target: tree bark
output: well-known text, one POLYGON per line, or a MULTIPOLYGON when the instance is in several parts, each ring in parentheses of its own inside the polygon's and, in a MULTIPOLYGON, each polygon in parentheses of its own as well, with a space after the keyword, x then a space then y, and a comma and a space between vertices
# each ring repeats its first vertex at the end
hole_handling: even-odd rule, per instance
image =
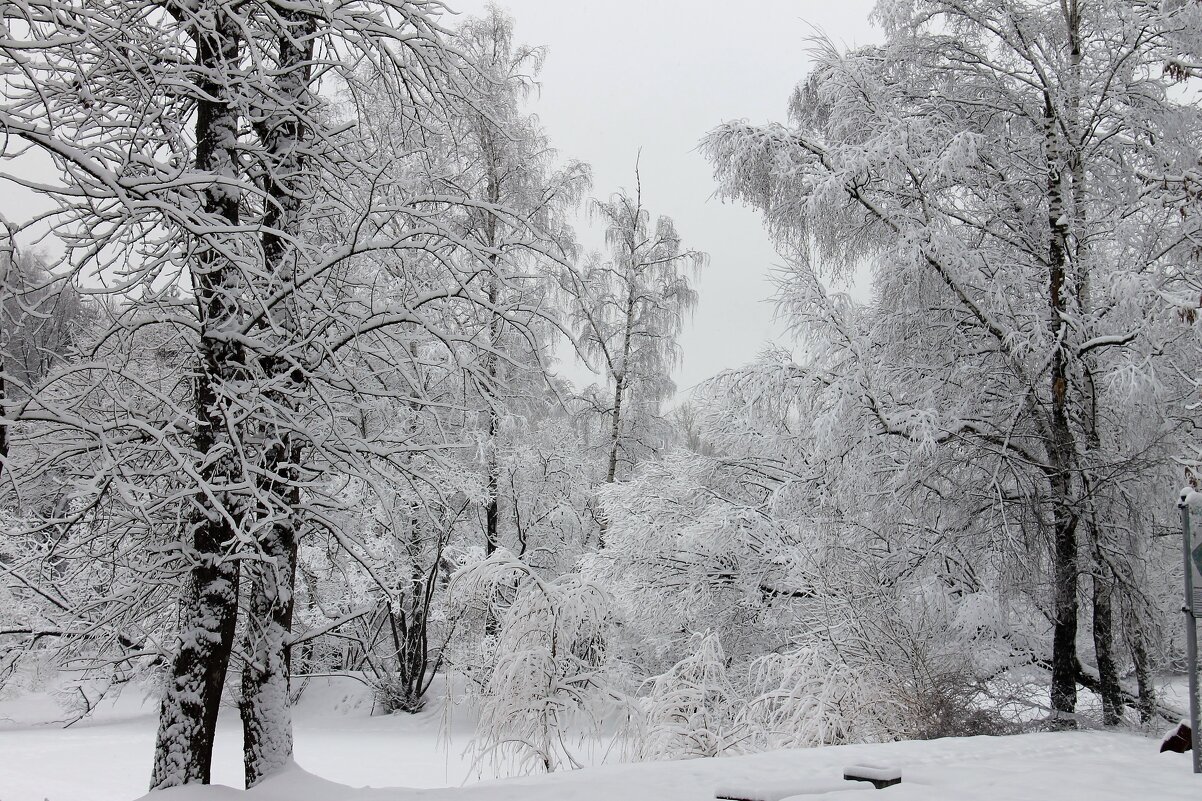
MULTIPOLYGON (((259 543, 263 556, 247 568, 247 618, 245 628, 245 661, 242 673, 240 710, 243 727, 245 783, 248 788, 288 765, 292 759, 293 741, 290 705, 290 653, 289 642, 292 626, 297 548, 296 521, 291 520, 271 525, 271 534, 259 543)), ((294 507, 299 503, 299 489, 294 486, 285 496, 294 507)))
POLYGON ((1103 710, 1103 726, 1115 726, 1121 722, 1123 702, 1119 677, 1114 655, 1113 632, 1113 579, 1106 565, 1099 561, 1095 566, 1093 578, 1093 636, 1103 710))
POLYGON ((1137 684, 1138 700, 1136 705, 1139 711, 1141 723, 1149 723, 1155 718, 1158 706, 1146 638, 1138 612, 1134 605, 1137 601, 1128 595, 1128 603, 1124 605, 1124 627, 1129 641, 1137 684))
MULTIPOLYGON (((497 438, 499 434, 499 420, 495 391, 498 374, 496 351, 500 345, 502 319, 495 310, 499 297, 496 272, 498 261, 494 258, 492 263, 493 273, 490 277, 489 302, 492 307, 489 327, 491 352, 486 355, 486 374, 489 385, 486 391, 489 396, 488 421, 488 441, 486 462, 488 499, 486 508, 485 557, 491 556, 499 546, 499 500, 500 470, 497 452, 497 438)), ((490 613, 490 628, 496 624, 490 613)))
MULTIPOLYGON (((494 554, 500 543, 499 520, 499 505, 500 467, 497 451, 500 420, 497 405, 498 356, 504 320, 497 310, 500 293, 498 270, 499 266, 497 217, 490 213, 484 220, 485 243, 492 251, 489 260, 490 271, 488 292, 489 310, 489 349, 484 358, 487 385, 484 390, 488 407, 488 436, 486 462, 487 502, 485 510, 485 558, 494 554)), ((497 171, 498 156, 493 144, 488 120, 479 120, 482 149, 488 160, 486 196, 490 204, 497 205, 501 197, 501 181, 497 171)), ((496 612, 490 605, 485 623, 485 632, 491 636, 499 633, 499 622, 496 612)))
MULTIPOLYGON (((1113 571, 1104 557, 1102 541, 1105 533, 1093 508, 1087 508, 1087 531, 1094 569, 1092 575, 1092 622, 1095 659, 1097 664, 1104 725, 1113 726, 1121 721, 1123 700, 1114 651, 1114 596, 1118 585, 1113 571)), ((1067 165, 1071 181, 1072 219, 1078 231, 1085 231, 1086 185, 1085 162, 1079 144, 1082 49, 1078 0, 1066 0, 1062 7, 1068 34, 1070 65, 1067 104, 1067 127, 1073 134, 1065 145, 1067 165)), ((1097 390, 1094 380, 1095 366, 1090 355, 1079 357, 1080 379, 1077 408, 1084 429, 1083 439, 1088 452, 1098 452, 1100 445, 1097 418, 1097 390)), ((1081 325, 1089 325, 1091 305, 1091 262, 1087 237, 1078 236, 1072 242, 1071 262, 1074 266, 1075 300, 1081 325)), ((1094 495, 1090 474, 1082 471, 1083 493, 1087 503, 1092 507, 1094 495)))
MULTIPOLYGON (((245 638, 246 663, 243 670, 241 712, 243 726, 245 783, 248 789, 291 762, 293 746, 290 698, 290 640, 294 610, 294 594, 300 527, 300 473, 304 447, 286 417, 297 408, 307 380, 301 368, 285 355, 301 325, 298 315, 299 298, 279 305, 284 318, 276 326, 265 320, 258 335, 266 341, 276 340, 276 350, 260 357, 269 408, 278 418, 262 420, 263 462, 258 484, 257 512, 265 523, 258 541, 259 557, 248 569, 245 638), (282 329, 282 337, 271 334, 282 329)), ((279 10, 278 67, 272 101, 281 105, 270 109, 256 127, 265 150, 268 169, 265 181, 267 203, 264 215, 263 256, 272 289, 288 287, 295 272, 305 185, 307 130, 305 118, 310 110, 309 88, 316 21, 312 14, 300 9, 279 10)))
MULTIPOLYGON (((616 479, 616 471, 621 440, 623 401, 626 390, 626 380, 632 343, 636 306, 636 295, 633 283, 635 279, 632 274, 627 281, 627 298, 621 362, 619 369, 615 371, 614 401, 609 450, 605 483, 612 484, 616 479)), ((598 547, 603 549, 609 522, 603 517, 599 522, 598 547)), ((633 262, 635 255, 633 245, 630 245, 631 271, 635 269, 633 262)))
MULTIPOLYGON (((245 379, 245 351, 236 339, 222 334, 240 317, 238 271, 208 238, 201 238, 192 272, 201 325, 196 396, 198 422, 193 444, 201 458, 199 471, 203 486, 193 494, 187 526, 190 568, 180 606, 181 627, 161 707, 151 788, 156 789, 191 783, 209 784, 213 744, 221 695, 232 649, 237 613, 238 561, 225 553, 237 540, 241 511, 228 489, 238 482, 239 471, 229 440, 224 409, 231 384, 245 379)), ((242 43, 239 27, 219 2, 210 2, 212 29, 195 30, 199 84, 196 124, 196 169, 199 174, 234 180, 238 173, 236 157, 238 119, 229 82, 222 80, 238 62, 242 43)), ((215 184, 205 191, 204 210, 215 225, 236 226, 239 218, 239 193, 226 186, 215 184)))
POLYGON ((1076 639, 1078 627, 1078 567, 1077 518, 1073 493, 1073 473, 1075 457, 1075 443, 1068 412, 1069 376, 1069 358, 1066 340, 1068 333, 1064 318, 1067 310, 1065 282, 1068 264, 1068 226, 1062 186, 1062 164, 1055 124, 1055 113, 1051 97, 1045 94, 1045 128, 1048 171, 1047 186, 1049 233, 1049 336, 1053 348, 1050 376, 1051 415, 1047 447, 1053 521, 1053 643, 1051 705, 1055 715, 1054 727, 1073 728, 1076 703, 1076 639))

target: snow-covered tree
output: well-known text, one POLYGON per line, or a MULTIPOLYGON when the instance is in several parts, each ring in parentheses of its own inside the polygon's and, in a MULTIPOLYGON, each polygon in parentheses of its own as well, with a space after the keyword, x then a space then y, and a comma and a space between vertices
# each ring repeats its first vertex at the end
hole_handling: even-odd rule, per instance
POLYGON ((628 700, 622 688, 622 672, 615 646, 617 621, 611 599, 602 588, 571 573, 547 581, 505 549, 498 549, 488 559, 472 564, 455 576, 452 591, 457 606, 481 616, 499 611, 501 617, 491 658, 477 677, 480 720, 474 745, 478 760, 487 757, 500 767, 508 762, 525 769, 535 768, 549 772, 582 766, 572 741, 601 734, 606 723, 622 715, 628 700))
MULTIPOLYGON (((608 418, 604 460, 604 483, 613 483, 653 446, 653 428, 660 415, 660 404, 675 392, 670 373, 679 355, 676 337, 697 300, 690 277, 707 260, 704 253, 685 249, 671 219, 661 215, 652 227, 650 212, 643 205, 641 181, 636 170, 636 190, 633 195, 621 190, 606 201, 594 200, 591 207, 594 217, 604 225, 609 258, 593 254, 580 268, 563 273, 563 288, 570 302, 581 352, 598 363, 609 385, 609 398, 595 398, 599 409, 608 418)), ((602 541, 606 523, 601 519, 602 541)))
MULTIPOLYGON (((1164 481, 1182 395, 1171 366, 1182 364, 1181 327, 1159 301, 1188 261, 1189 222, 1148 197, 1143 177, 1154 165, 1181 164, 1196 152, 1197 110, 1171 100, 1161 73, 1173 11, 1116 3, 880 3, 875 14, 887 32, 885 45, 843 53, 823 45, 812 75, 792 99, 792 126, 727 123, 704 142, 725 195, 756 205, 793 267, 783 292, 785 310, 822 356, 798 371, 820 391, 833 392, 834 411, 856 429, 891 443, 867 468, 879 485, 882 469, 913 492, 915 523, 934 537, 964 539, 971 531, 1004 546, 1017 534, 1030 590, 1045 599, 1051 626, 1052 709, 1058 723, 1072 721, 1078 682, 1086 680, 1077 658, 1080 576, 1091 576, 1094 649, 1107 722, 1116 722, 1121 706, 1112 640, 1115 593, 1146 610, 1135 580, 1144 539, 1156 519, 1151 509, 1128 502, 1136 486, 1149 497, 1164 481), (815 275, 836 276, 865 261, 874 265, 874 301, 863 312, 831 300, 815 275), (1137 434, 1128 426, 1134 414, 1150 423, 1137 434), (955 508, 958 522, 940 519, 955 508)), ((1150 687, 1141 686, 1145 713, 1151 708, 1150 687)))
POLYGON ((456 31, 456 42, 468 63, 469 93, 451 119, 458 124, 450 131, 465 171, 456 184, 461 192, 487 206, 467 218, 465 234, 477 241, 487 261, 489 309, 483 322, 484 375, 479 387, 486 406, 487 429, 484 447, 489 496, 484 510, 485 554, 490 554, 501 544, 501 460, 503 419, 521 399, 542 396, 551 330, 538 331, 534 325, 514 326, 504 313, 506 298, 545 299, 550 314, 549 281, 574 255, 575 239, 567 218, 590 183, 588 167, 576 161, 556 166, 556 155, 535 116, 523 107, 541 69, 544 50, 515 43, 513 20, 494 5, 482 17, 467 19, 456 31), (488 209, 502 206, 516 218, 511 222, 488 209))
MULTIPOLYGON (((430 164, 442 158, 420 138, 424 123, 446 114, 462 80, 437 19, 443 7, 423 2, 249 4, 201 0, 176 3, 32 3, 5 14, 3 122, 12 147, 39 153, 60 169, 58 184, 38 187, 59 205, 43 220, 66 248, 54 277, 86 276, 90 292, 111 298, 81 357, 45 378, 17 414, 31 456, 25 484, 68 466, 51 512, 20 521, 14 542, 34 546, 5 569, 76 637, 97 638, 97 617, 127 659, 164 654, 169 661, 152 786, 208 781, 218 705, 234 648, 240 587, 244 600, 242 699, 247 784, 254 784, 291 759, 287 684, 297 556, 301 535, 344 518, 343 482, 422 481, 430 465, 413 454, 447 453, 467 444, 441 428, 426 403, 421 365, 430 356, 460 372, 480 363, 477 335, 464 324, 485 309, 520 324, 546 311, 523 297, 488 299, 488 255, 456 222, 468 215, 504 215, 501 205, 450 193, 431 179, 430 164), (362 99, 368 83, 390 85, 408 140, 367 136, 364 106, 334 107, 320 99, 326 78, 362 99), (117 576, 138 591, 75 599, 62 596, 77 570, 46 570, 46 556, 83 569, 97 545, 123 556, 117 576), (429 425, 362 426, 365 405, 390 397, 429 425), (152 647, 144 629, 153 614, 157 639, 177 588, 179 633, 152 647)), ((529 216, 524 210, 506 218, 517 227, 529 216)))

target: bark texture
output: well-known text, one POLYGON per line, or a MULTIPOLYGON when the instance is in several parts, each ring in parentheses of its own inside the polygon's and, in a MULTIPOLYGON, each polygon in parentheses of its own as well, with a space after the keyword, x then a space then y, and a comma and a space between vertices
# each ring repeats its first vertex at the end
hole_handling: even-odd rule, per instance
MULTIPOLYGON (((186 528, 187 558, 191 564, 180 606, 181 628, 161 707, 151 789, 209 781, 213 743, 221 694, 227 671, 235 632, 239 570, 238 561, 230 555, 240 528, 240 510, 229 489, 238 482, 239 470, 226 428, 229 395, 247 375, 245 352, 238 340, 226 334, 239 319, 242 293, 237 265, 230 261, 231 247, 219 249, 202 237, 192 272, 201 326, 196 383, 197 426, 193 444, 201 460, 199 474, 203 485, 194 495, 186 528)), ((196 171, 217 180, 228 179, 228 184, 213 183, 204 193, 204 209, 213 225, 237 225, 241 198, 231 187, 238 174, 237 145, 238 115, 231 99, 231 83, 223 79, 238 65, 242 43, 239 24, 227 14, 223 3, 211 2, 196 18, 212 20, 212 28, 196 30, 196 68, 200 76, 196 123, 196 171)))
MULTIPOLYGON (((291 762, 293 746, 289 685, 291 669, 290 646, 301 517, 299 513, 301 470, 304 448, 290 418, 302 402, 307 380, 293 347, 299 338, 299 299, 295 293, 268 312, 256 331, 262 341, 275 344, 258 358, 268 407, 274 413, 261 422, 262 465, 257 482, 257 512, 263 524, 257 535, 258 557, 247 570, 245 645, 246 660, 241 684, 245 782, 248 789, 291 762)), ((303 207, 306 197, 309 136, 305 121, 311 109, 310 84, 316 20, 305 8, 279 11, 277 44, 279 65, 273 96, 264 100, 265 115, 255 125, 265 151, 268 170, 264 179, 267 201, 264 217, 263 256, 272 294, 292 285, 297 265, 303 207)))
POLYGON ((1049 332, 1052 349, 1050 380, 1050 410, 1046 444, 1052 513, 1053 552, 1053 644, 1051 702, 1055 728, 1073 728, 1077 697, 1076 682, 1076 640, 1078 628, 1078 569, 1077 514, 1074 501, 1075 443, 1069 415, 1070 375, 1069 370, 1068 327, 1064 320, 1067 310, 1068 239, 1069 234, 1063 188, 1062 169, 1063 164, 1055 125, 1056 117, 1052 97, 1045 95, 1046 154, 1048 167, 1047 189, 1049 241, 1048 263, 1049 332))

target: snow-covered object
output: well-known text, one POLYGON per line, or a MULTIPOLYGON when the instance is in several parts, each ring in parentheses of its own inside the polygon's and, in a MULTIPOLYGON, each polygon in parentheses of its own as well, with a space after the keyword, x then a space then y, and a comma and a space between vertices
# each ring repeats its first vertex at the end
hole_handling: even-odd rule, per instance
POLYGON ((1202 234, 1195 192, 1202 108, 1176 100, 1163 66, 1181 57, 1169 34, 1187 31, 1198 13, 1179 4, 887 0, 876 5, 887 32, 882 43, 849 50, 823 39, 815 47, 813 70, 793 96, 788 124, 725 123, 702 142, 723 196, 756 207, 788 263, 781 277, 780 309, 800 339, 797 355, 722 378, 770 422, 744 452, 750 460, 776 434, 793 446, 774 448, 772 463, 817 486, 808 515, 827 530, 831 550, 860 537, 875 541, 884 580, 933 568, 956 593, 986 591, 1027 620, 1038 610, 1053 624, 1024 632, 1022 649, 1053 670, 1051 705, 1063 714, 1075 711, 1079 654, 1095 665, 1104 686, 1104 722, 1122 718, 1121 663, 1132 652, 1146 718, 1154 714, 1150 664, 1168 609, 1169 592, 1144 592, 1148 579, 1163 587, 1172 565, 1150 532, 1170 522, 1163 489, 1180 481, 1179 459, 1197 446, 1188 432, 1200 363, 1196 337, 1198 277, 1188 269, 1202 234), (853 305, 829 287, 855 274, 871 276, 869 299, 853 305), (780 376, 770 391, 754 385, 763 376, 780 376), (1121 142, 1110 134, 1121 129, 1144 132, 1121 142))
POLYGON ((846 767, 843 772, 844 779, 851 781, 864 781, 871 782, 877 790, 900 783, 902 778, 902 772, 900 768, 865 764, 857 764, 846 767))
MULTIPOLYGON (((499 245, 474 234, 504 217, 508 234, 546 256, 564 232, 540 230, 565 187, 534 187, 536 200, 517 210, 463 188, 474 183, 446 118, 490 113, 464 73, 488 80, 447 47, 441 2, 270 3, 254 7, 205 0, 172 7, 108 0, 60 5, 38 1, 5 18, 0 60, 5 134, 47 165, 36 231, 64 248, 52 268, 64 286, 85 274, 95 315, 68 371, 50 389, 21 387, 24 409, 40 409, 9 460, 11 415, 0 424, 5 480, 36 518, 21 524, 34 548, 4 566, 55 617, 53 628, 35 614, 13 626, 31 650, 39 639, 57 637, 65 660, 81 657, 117 674, 141 663, 167 666, 154 784, 163 787, 207 780, 224 680, 234 650, 246 664, 241 691, 249 782, 287 765, 291 751, 287 684, 297 582, 308 581, 297 562, 306 538, 362 558, 361 538, 344 489, 360 481, 385 490, 420 485, 453 495, 461 481, 440 482, 430 464, 454 462, 482 387, 497 378, 480 364, 499 350, 477 337, 480 316, 502 319, 515 336, 547 317, 545 293, 497 293, 499 245), (50 478, 56 496, 47 503, 29 492, 50 478)), ((389 617, 397 653, 402 626, 425 637, 426 603, 415 610, 396 588, 376 582, 373 603, 389 617)), ((363 615, 337 597, 315 598, 310 584, 306 599, 322 636, 363 615)), ((430 508, 405 502, 393 518, 419 518, 430 508)), ((0 395, 16 387, 6 369, 0 395)), ((532 139, 537 161, 550 149, 532 139)))
POLYGON ((1160 747, 1161 754, 1167 751, 1178 753, 1186 753, 1192 749, 1192 730, 1187 721, 1182 720, 1162 737, 1160 747))
POLYGON ((693 653, 676 663, 664 673, 652 678, 650 691, 641 699, 642 720, 638 738, 638 758, 646 760, 679 759, 722 755, 739 738, 735 717, 740 704, 739 694, 727 671, 726 659, 719 636, 711 634, 695 636, 690 644, 693 653))
POLYGON ((604 376, 610 397, 599 401, 609 418, 606 435, 605 480, 609 484, 626 473, 631 465, 654 451, 660 404, 676 391, 670 372, 681 356, 677 338, 698 297, 691 277, 707 260, 706 254, 685 247, 671 218, 660 215, 654 222, 642 196, 641 179, 636 168, 636 191, 619 191, 606 200, 593 200, 590 212, 604 225, 608 258, 593 254, 578 267, 564 272, 561 278, 563 293, 568 298, 579 348, 594 361, 594 368, 604 376))

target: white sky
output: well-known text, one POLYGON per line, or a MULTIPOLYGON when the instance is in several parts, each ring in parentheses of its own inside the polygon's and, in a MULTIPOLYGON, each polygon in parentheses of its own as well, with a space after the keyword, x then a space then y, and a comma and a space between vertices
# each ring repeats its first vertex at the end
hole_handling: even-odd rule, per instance
MULTIPOLYGON (((604 197, 621 187, 633 188, 635 159, 640 146, 643 199, 653 215, 671 215, 686 246, 710 253, 710 263, 699 279, 699 308, 681 338, 685 359, 675 378, 682 392, 719 371, 750 362, 766 342, 779 336, 771 316, 769 272, 780 261, 753 211, 714 200, 711 170, 695 147, 707 131, 726 120, 745 118, 753 122, 784 121, 789 93, 807 71, 807 40, 817 28, 839 43, 854 45, 876 41, 880 35, 867 21, 873 0, 762 0, 756 3, 703 0, 498 0, 515 19, 518 41, 548 48, 541 93, 532 103, 559 152, 593 164, 595 195, 604 197)), ((480 14, 488 0, 447 0, 456 11, 480 14)), ((592 381, 583 367, 565 364, 565 374, 582 384, 592 381)))

